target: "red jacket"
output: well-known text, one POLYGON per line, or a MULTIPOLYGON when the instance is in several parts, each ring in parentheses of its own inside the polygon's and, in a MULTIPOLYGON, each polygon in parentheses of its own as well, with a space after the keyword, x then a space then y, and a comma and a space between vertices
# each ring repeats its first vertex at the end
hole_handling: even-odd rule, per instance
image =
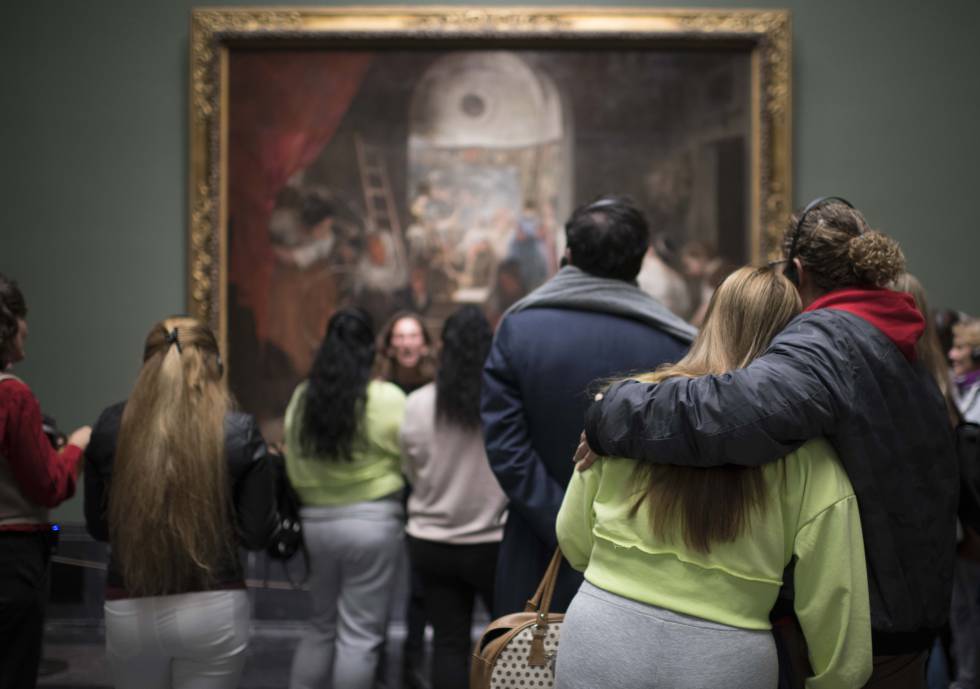
MULTIPOLYGON (((4 481, 12 481, 15 494, 42 508, 54 507, 73 495, 81 466, 82 450, 70 444, 60 451, 54 450, 42 429, 42 417, 39 404, 25 383, 15 378, 0 381, 0 465, 6 465, 0 475, 4 481)), ((14 530, 35 529, 38 525, 22 524, 4 519, 6 505, 0 503, 0 530, 14 530)))

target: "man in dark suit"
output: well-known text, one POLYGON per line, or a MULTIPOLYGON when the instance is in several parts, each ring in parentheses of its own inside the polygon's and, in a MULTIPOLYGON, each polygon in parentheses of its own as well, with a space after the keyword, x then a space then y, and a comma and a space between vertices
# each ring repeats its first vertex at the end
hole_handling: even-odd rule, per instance
MULTIPOLYGON (((482 416, 488 458, 497 479, 509 499, 509 512, 498 561, 494 608, 495 617, 523 609, 525 601, 531 597, 556 546, 555 522, 573 466, 571 460, 576 448, 586 407, 603 381, 632 372, 647 371, 682 357, 696 331, 636 286, 635 280, 648 246, 649 230, 644 216, 628 199, 609 196, 577 209, 566 225, 566 265, 553 278, 509 309, 500 323, 483 375, 482 416)), ((565 565, 561 570, 551 606, 552 611, 564 612, 581 581, 581 576, 565 565)))

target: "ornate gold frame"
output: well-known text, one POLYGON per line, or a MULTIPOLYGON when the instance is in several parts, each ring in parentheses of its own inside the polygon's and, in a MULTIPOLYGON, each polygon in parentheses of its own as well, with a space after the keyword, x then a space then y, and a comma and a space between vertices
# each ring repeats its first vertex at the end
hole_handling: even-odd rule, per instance
POLYGON ((788 10, 694 10, 681 9, 406 7, 196 9, 192 12, 190 39, 190 212, 188 254, 188 312, 217 328, 223 345, 226 341, 227 181, 227 70, 229 49, 237 45, 276 44, 356 47, 359 43, 377 46, 378 42, 444 44, 530 45, 593 44, 626 46, 659 43, 674 46, 714 48, 739 46, 749 48, 752 60, 751 229, 756 261, 774 249, 791 205, 791 24, 788 10))

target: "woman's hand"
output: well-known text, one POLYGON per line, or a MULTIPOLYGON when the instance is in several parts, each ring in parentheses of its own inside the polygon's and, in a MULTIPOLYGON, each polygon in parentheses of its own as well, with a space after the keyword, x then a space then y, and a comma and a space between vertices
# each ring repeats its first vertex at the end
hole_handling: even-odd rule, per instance
POLYGON ((598 458, 588 444, 585 432, 583 431, 580 436, 580 441, 575 453, 573 460, 575 462, 577 471, 584 471, 591 467, 598 458))
MULTIPOLYGON (((576 470, 581 471, 587 470, 598 458, 588 444, 585 431, 583 430, 580 436, 580 441, 573 458, 576 465, 576 470)), ((603 399, 603 392, 595 393, 594 401, 599 401, 603 399)))
POLYGON ((73 445, 85 451, 90 441, 92 430, 91 426, 84 426, 77 429, 71 433, 68 439, 68 444, 73 445))

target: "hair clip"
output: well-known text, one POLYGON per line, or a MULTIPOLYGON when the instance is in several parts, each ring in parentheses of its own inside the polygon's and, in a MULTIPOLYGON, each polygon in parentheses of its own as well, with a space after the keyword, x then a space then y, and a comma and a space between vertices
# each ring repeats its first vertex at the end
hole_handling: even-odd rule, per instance
POLYGON ((182 348, 180 342, 178 338, 178 328, 176 327, 169 331, 166 335, 166 340, 168 347, 172 345, 176 345, 179 354, 182 354, 182 348))

